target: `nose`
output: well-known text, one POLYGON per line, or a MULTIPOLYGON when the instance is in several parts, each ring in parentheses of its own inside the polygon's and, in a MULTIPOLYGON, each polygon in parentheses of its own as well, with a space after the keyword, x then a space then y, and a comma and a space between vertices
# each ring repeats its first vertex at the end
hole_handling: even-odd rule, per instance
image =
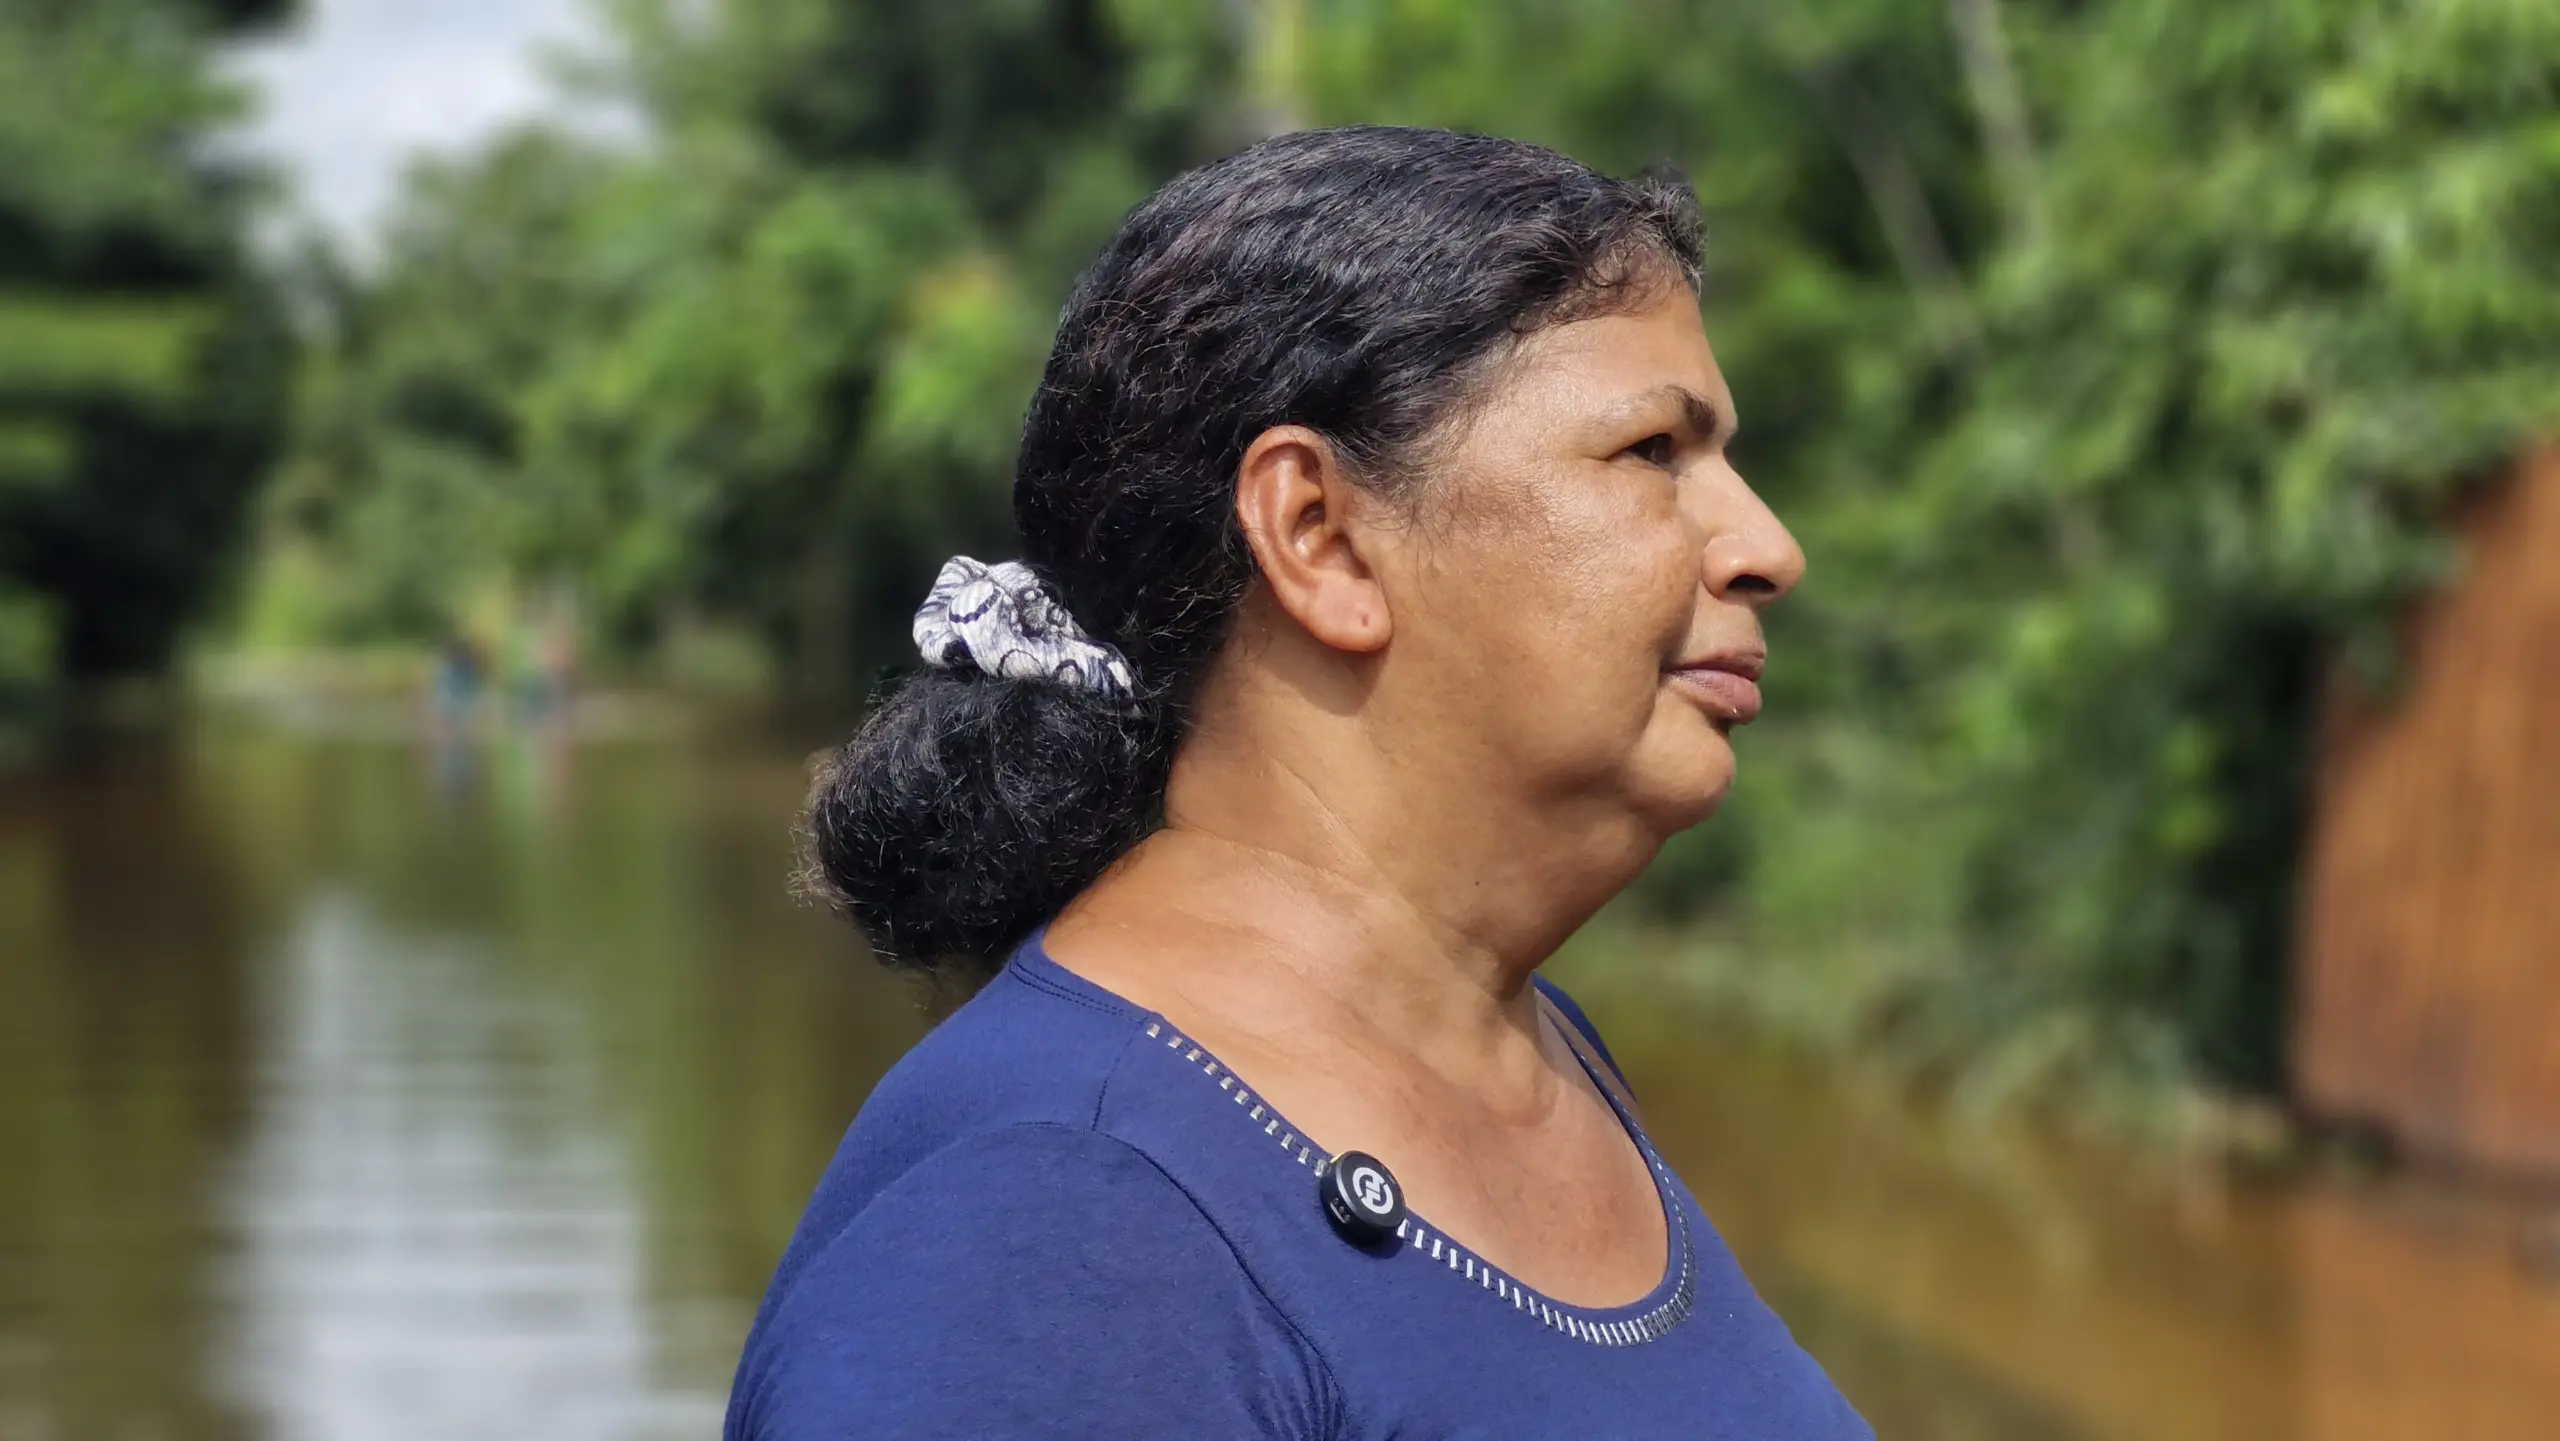
POLYGON ((1757 609, 1791 592, 1803 578, 1807 562, 1802 550, 1787 528, 1739 475, 1728 471, 1729 485, 1717 524, 1710 527, 1703 555, 1705 585, 1718 598, 1757 609))

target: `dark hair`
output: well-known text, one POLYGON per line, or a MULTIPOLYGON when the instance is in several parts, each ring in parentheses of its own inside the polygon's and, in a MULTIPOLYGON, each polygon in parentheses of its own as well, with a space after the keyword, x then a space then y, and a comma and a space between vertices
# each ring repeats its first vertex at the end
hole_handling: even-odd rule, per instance
POLYGON ((1154 828, 1187 706, 1256 570, 1238 526, 1232 487, 1246 445, 1273 425, 1302 424, 1324 435, 1363 480, 1394 492, 1412 476, 1417 449, 1516 338, 1543 325, 1627 308, 1666 271, 1696 289, 1700 234, 1694 195, 1673 175, 1619 182, 1528 143, 1428 130, 1364 127, 1286 134, 1178 177, 1137 208, 1073 288, 1025 424, 1015 473, 1015 511, 1025 559, 1089 634, 1122 650, 1136 675, 1137 695, 1124 699, 961 669, 919 669, 889 691, 861 731, 820 768, 806 820, 804 886, 864 929, 887 962, 979 975, 1154 828))

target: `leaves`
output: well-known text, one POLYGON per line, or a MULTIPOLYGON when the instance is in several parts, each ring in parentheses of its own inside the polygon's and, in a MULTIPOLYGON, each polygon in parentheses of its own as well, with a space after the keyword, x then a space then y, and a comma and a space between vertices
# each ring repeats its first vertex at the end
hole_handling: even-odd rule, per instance
POLYGON ((570 579, 584 588, 609 640, 639 651, 679 613, 743 622, 801 659, 801 681, 814 688, 904 651, 912 581, 950 550, 1002 545, 1009 468, 1024 403, 1044 357, 1058 296, 1092 251, 1201 130, 1229 40, 1213 12, 1160 0, 1112 5, 1002 1, 922 8, 800 0, 735 0, 711 9, 629 0, 615 7, 619 49, 591 69, 643 106, 658 142, 644 154, 612 154, 534 129, 413 177, 379 279, 347 305, 303 423, 305 461, 278 504, 344 556, 345 595, 323 631, 372 634, 452 612, 490 572, 570 579), (363 515, 416 513, 401 560, 375 565, 363 515), (446 573, 437 595, 411 595, 419 568, 446 573), (468 526, 426 523, 464 510, 484 518, 468 526))
POLYGON ((248 501, 280 429, 286 348, 276 300, 251 270, 241 244, 258 177, 211 154, 211 130, 239 114, 244 96, 216 78, 212 51, 225 26, 273 18, 277 5, 16 0, 0 6, 0 713, 38 701, 65 681, 155 667, 225 573, 248 501))

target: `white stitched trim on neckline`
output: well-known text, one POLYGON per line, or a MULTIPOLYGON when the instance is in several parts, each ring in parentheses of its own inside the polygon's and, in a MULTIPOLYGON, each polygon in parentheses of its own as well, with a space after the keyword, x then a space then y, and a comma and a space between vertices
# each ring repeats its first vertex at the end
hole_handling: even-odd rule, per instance
MULTIPOLYGON (((1695 1248, 1667 1168, 1640 1131, 1629 1126, 1629 1132, 1652 1171, 1675 1233, 1678 1274, 1670 1296, 1634 1318, 1601 1322, 1588 1320, 1537 1293, 1449 1238, 1409 1216, 1398 1226, 1397 1236, 1418 1254, 1425 1252, 1464 1280, 1473 1281, 1553 1331, 1601 1347, 1639 1345, 1661 1338, 1684 1320, 1694 1307, 1696 1283, 1695 1248)), ((1150 1019, 1145 1034, 1161 1041, 1231 1093, 1238 1106, 1249 1108, 1248 1119, 1262 1121, 1264 1135, 1275 1137, 1284 1152, 1321 1177, 1330 1160, 1285 1126, 1279 1114, 1206 1051, 1164 1022, 1150 1019)))

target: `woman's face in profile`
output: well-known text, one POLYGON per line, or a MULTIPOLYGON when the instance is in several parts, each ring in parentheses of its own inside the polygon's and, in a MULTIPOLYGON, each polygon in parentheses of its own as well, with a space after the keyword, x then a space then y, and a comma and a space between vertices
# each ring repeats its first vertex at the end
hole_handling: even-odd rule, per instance
POLYGON ((1430 710, 1445 721, 1444 744, 1467 747, 1546 799, 1628 807, 1660 835, 1705 819, 1728 793, 1735 769, 1729 731, 1756 716, 1763 645, 1759 611, 1798 582, 1805 562, 1792 537, 1737 473, 1728 456, 1734 400, 1706 339, 1693 295, 1672 283, 1638 311, 1545 327, 1524 339, 1441 453, 1425 504, 1430 539, 1408 553, 1421 606, 1398 607, 1397 640, 1435 695, 1430 710))

